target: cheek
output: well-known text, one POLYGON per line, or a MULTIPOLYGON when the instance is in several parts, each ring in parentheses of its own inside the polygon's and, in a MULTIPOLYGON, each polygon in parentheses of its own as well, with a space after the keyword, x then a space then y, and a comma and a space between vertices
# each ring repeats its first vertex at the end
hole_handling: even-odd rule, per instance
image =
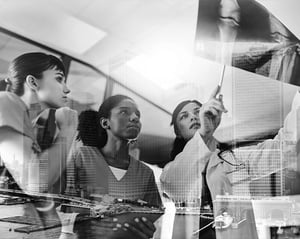
POLYGON ((52 93, 56 95, 60 95, 62 91, 62 88, 60 84, 53 83, 49 88, 50 90, 51 88, 52 93))
POLYGON ((187 135, 188 133, 188 128, 187 124, 183 121, 181 121, 181 122, 177 124, 178 128, 178 131, 179 135, 183 137, 187 135))
POLYGON ((56 102, 58 102, 61 98, 61 92, 58 85, 52 84, 44 84, 37 92, 38 97, 41 102, 51 103, 56 102))
POLYGON ((125 118, 120 118, 118 121, 119 127, 123 128, 126 127, 127 124, 129 120, 128 119, 124 117, 125 118))
POLYGON ((62 90, 62 84, 59 83, 55 80, 47 80, 49 81, 45 81, 44 84, 44 89, 50 91, 52 91, 53 94, 56 94, 61 92, 62 90))
MULTIPOLYGON (((46 81, 44 81, 42 85, 41 83, 39 90, 39 93, 43 95, 50 95, 50 92, 54 90, 52 89, 54 88, 52 84, 51 84, 46 81)), ((54 91, 53 93, 55 93, 54 91)))
POLYGON ((123 130, 121 129, 125 128, 126 124, 126 120, 121 118, 119 118, 117 119, 111 120, 111 129, 115 130, 116 131, 123 130))

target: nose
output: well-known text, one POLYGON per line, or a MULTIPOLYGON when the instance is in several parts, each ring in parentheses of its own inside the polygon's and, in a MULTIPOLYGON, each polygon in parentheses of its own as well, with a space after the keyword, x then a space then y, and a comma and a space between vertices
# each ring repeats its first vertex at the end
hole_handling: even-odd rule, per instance
POLYGON ((190 115, 190 119, 191 121, 196 120, 200 117, 195 113, 191 113, 190 115))
POLYGON ((64 82, 63 87, 63 91, 65 94, 69 94, 71 91, 70 90, 64 82))
POLYGON ((139 121, 139 119, 138 115, 134 112, 130 115, 130 121, 137 122, 139 121))

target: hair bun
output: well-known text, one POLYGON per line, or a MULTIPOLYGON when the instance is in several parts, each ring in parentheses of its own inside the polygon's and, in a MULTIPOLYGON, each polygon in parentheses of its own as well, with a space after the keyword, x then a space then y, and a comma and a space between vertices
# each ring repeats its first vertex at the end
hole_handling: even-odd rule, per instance
POLYGON ((81 140, 82 141, 84 145, 91 146, 98 146, 99 128, 99 119, 98 112, 93 110, 87 110, 82 112, 81 112, 79 116, 77 140, 81 140))
POLYGON ((10 79, 9 78, 5 78, 4 80, 7 85, 12 85, 12 83, 10 79))
POLYGON ((11 80, 9 78, 5 78, 5 79, 0 80, 0 91, 9 91, 10 88, 12 84, 11 80))

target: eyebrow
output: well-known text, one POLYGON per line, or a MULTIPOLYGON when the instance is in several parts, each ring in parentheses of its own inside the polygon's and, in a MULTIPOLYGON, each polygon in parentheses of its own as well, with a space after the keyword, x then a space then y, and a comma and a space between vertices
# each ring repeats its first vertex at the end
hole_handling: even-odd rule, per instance
MULTIPOLYGON (((184 114, 189 112, 187 111, 183 111, 179 113, 179 115, 184 114)), ((201 108, 202 107, 197 107, 193 108, 193 110, 197 110, 201 108)))
MULTIPOLYGON (((122 106, 120 107, 118 108, 120 109, 130 109, 130 107, 122 106)), ((140 112, 137 108, 136 111, 140 113, 140 112)))
POLYGON ((63 77, 65 77, 64 73, 62 72, 57 72, 54 74, 59 75, 63 77))
POLYGON ((187 113, 187 111, 183 111, 178 114, 181 115, 187 113))

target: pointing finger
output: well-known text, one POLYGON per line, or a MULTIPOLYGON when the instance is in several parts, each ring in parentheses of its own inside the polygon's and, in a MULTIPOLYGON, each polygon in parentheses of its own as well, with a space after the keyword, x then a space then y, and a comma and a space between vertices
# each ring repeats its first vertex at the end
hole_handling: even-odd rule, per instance
POLYGON ((220 91, 221 87, 218 85, 213 91, 211 94, 210 99, 215 98, 216 98, 216 97, 220 91))

